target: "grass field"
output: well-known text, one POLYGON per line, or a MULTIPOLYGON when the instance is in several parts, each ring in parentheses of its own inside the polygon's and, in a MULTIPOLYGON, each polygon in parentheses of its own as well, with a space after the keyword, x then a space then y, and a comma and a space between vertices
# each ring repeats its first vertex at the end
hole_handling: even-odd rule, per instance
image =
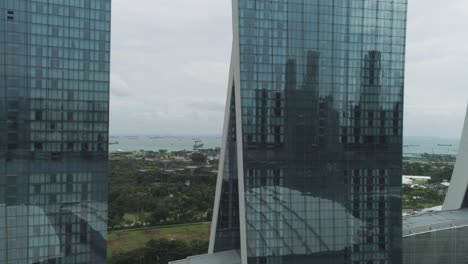
POLYGON ((209 240, 210 224, 201 223, 199 224, 185 225, 181 226, 163 227, 152 228, 143 230, 110 232, 108 235, 108 256, 111 257, 116 254, 126 252, 145 246, 146 243, 152 239, 166 238, 169 239, 176 239, 190 241, 194 239, 203 240, 209 240))

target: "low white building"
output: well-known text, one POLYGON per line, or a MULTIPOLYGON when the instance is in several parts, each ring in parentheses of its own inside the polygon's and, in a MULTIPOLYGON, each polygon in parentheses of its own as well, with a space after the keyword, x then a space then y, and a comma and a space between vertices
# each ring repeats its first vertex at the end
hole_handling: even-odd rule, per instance
POLYGON ((427 181, 431 180, 431 177, 429 176, 421 176, 407 175, 403 175, 402 179, 402 183, 405 185, 412 185, 413 183, 413 181, 419 181, 424 180, 422 181, 427 181))

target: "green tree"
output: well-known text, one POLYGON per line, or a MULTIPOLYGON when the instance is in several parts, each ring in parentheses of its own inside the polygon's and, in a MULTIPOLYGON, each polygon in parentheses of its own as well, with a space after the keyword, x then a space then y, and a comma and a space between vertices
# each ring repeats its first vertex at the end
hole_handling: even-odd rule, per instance
POLYGON ((206 163, 207 157, 205 154, 199 152, 195 152, 191 154, 190 157, 191 158, 193 162, 198 163, 206 163))
POLYGON ((136 214, 136 219, 137 223, 141 224, 142 225, 148 222, 148 218, 149 218, 145 212, 141 211, 136 214))
POLYGON ((132 251, 121 254, 119 254, 113 257, 109 260, 109 264, 137 264, 156 263, 154 262, 145 262, 145 258, 146 248, 138 248, 140 249, 132 250, 132 251))
POLYGON ((158 204, 153 210, 149 218, 150 223, 153 225, 157 225, 161 223, 166 221, 170 214, 168 208, 164 206, 162 206, 158 204))
POLYGON ((205 254, 208 252, 208 247, 209 243, 208 241, 200 240, 192 240, 191 243, 192 255, 196 255, 205 254))

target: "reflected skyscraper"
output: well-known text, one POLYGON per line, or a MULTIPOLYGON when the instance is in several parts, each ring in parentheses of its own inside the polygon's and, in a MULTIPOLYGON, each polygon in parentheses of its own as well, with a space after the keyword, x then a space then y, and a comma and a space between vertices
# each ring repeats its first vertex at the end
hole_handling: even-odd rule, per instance
POLYGON ((406 21, 407 0, 294 0, 282 1, 260 0, 233 0, 234 35, 224 133, 209 253, 238 250, 243 264, 336 263, 363 264, 400 264, 402 260, 401 182, 402 168, 402 130, 406 21))
POLYGON ((76 263, 88 264, 105 263, 107 230, 107 169, 108 131, 110 40, 110 0, 37 1, 33 0, 0 0, 0 108, 0 213, 0 263, 13 264, 51 263, 55 264, 76 263))

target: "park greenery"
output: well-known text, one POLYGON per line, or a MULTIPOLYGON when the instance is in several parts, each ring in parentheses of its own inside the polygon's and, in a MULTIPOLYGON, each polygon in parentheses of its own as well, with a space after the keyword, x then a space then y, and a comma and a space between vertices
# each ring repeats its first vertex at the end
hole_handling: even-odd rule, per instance
POLYGON ((218 165, 207 164, 206 157, 202 158, 198 154, 195 161, 162 160, 139 157, 117 156, 111 156, 110 163, 110 175, 109 180, 110 184, 109 197, 109 229, 118 229, 197 222, 207 221, 211 220, 216 177, 215 169, 218 165), (186 170, 187 166, 192 170, 186 170))
POLYGON ((403 209, 406 209, 418 211, 425 208, 431 208, 437 206, 442 205, 445 198, 446 193, 446 189, 425 187, 426 185, 417 186, 413 186, 403 185, 403 193, 402 197, 403 209))
MULTIPOLYGON (((151 240, 162 242, 162 246, 169 247, 176 247, 191 248, 191 251, 187 251, 183 254, 188 254, 191 252, 197 252, 196 254, 206 253, 210 226, 208 223, 199 223, 195 224, 189 224, 169 226, 151 227, 142 228, 130 230, 111 231, 108 236, 108 255, 109 263, 146 263, 139 257, 150 254, 154 256, 154 250, 152 253, 151 240), (173 243, 169 243, 161 239, 166 239, 170 241, 178 241, 173 243)), ((174 255, 168 251, 166 256, 159 256, 159 258, 167 258, 173 260, 176 258, 184 258, 187 256, 174 255)))
POLYGON ((448 188, 439 184, 445 181, 450 182, 456 158, 452 155, 423 154, 416 157, 404 158, 403 167, 403 175, 430 176, 432 180, 419 182, 418 181, 414 182, 414 185, 404 185, 403 188, 402 197, 403 209, 418 211, 425 208, 431 208, 435 206, 442 205, 448 188))
POLYGON ((403 165, 403 174, 406 175, 431 176, 429 183, 439 183, 445 181, 450 181, 452 175, 455 159, 453 156, 447 155, 435 155, 423 154, 417 161, 405 159, 403 165))
POLYGON ((168 262, 187 258, 188 256, 204 254, 208 251, 208 241, 197 240, 193 240, 189 242, 181 240, 170 240, 166 238, 158 239, 151 240, 143 247, 126 252, 113 257, 109 260, 109 264, 167 264, 168 262))

